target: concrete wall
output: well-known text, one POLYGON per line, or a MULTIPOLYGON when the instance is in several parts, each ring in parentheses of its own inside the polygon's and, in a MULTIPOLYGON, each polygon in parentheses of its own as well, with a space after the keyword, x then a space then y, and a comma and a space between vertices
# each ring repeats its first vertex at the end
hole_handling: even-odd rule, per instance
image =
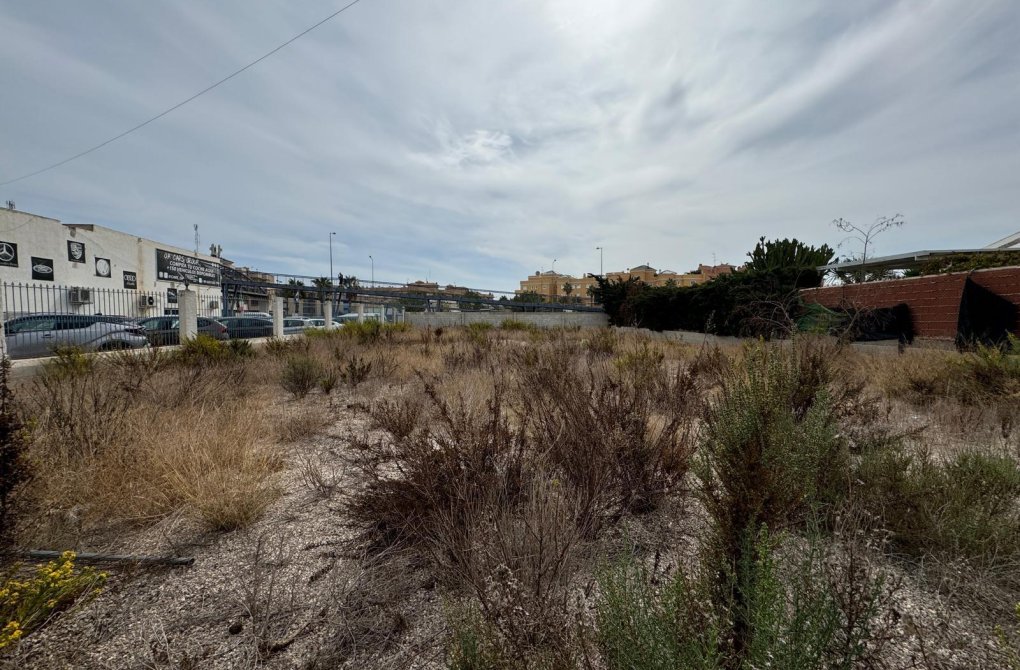
POLYGON ((406 312, 405 317, 406 322, 419 327, 448 327, 480 322, 499 326, 504 320, 511 319, 533 324, 541 328, 568 327, 608 327, 608 316, 602 312, 524 312, 482 311, 480 312, 441 312, 437 313, 417 312, 406 312))
MULTIPOLYGON (((156 271, 156 249, 162 249, 195 258, 194 252, 92 224, 64 224, 57 220, 16 210, 0 209, 0 244, 17 245, 17 265, 4 264, 0 258, 0 282, 7 284, 36 285, 54 291, 42 291, 45 299, 34 297, 34 301, 45 304, 23 306, 8 304, 7 311, 51 311, 93 313, 96 305, 72 305, 59 287, 81 287, 104 291, 135 290, 159 295, 165 299, 157 301, 157 307, 130 316, 154 316, 162 313, 162 308, 173 309, 177 306, 165 300, 167 288, 184 289, 183 283, 158 279, 156 271), (32 257, 53 261, 51 279, 33 278, 32 257), (84 254, 79 263, 70 258, 68 242, 84 245, 84 254), (109 260, 109 277, 98 276, 96 259, 109 260), (135 274, 135 289, 125 282, 125 272, 135 274)), ((219 286, 192 285, 199 297, 199 313, 204 314, 218 314, 222 290, 219 286)), ((18 301, 23 294, 32 296, 32 292, 10 292, 8 303, 18 301)), ((196 258, 220 265, 218 259, 199 253, 196 258)))
POLYGON ((1020 307, 1020 268, 1012 267, 946 274, 803 290, 802 295, 806 302, 817 303, 830 308, 849 306, 857 308, 885 308, 904 303, 909 307, 917 336, 925 338, 949 339, 956 338, 964 286, 968 278, 1020 307))

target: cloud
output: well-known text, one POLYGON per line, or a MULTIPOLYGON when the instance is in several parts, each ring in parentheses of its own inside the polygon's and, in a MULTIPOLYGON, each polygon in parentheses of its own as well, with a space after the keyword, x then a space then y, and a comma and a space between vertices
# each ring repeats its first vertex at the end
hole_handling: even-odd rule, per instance
MULTIPOLYGON (((838 242, 830 221, 838 215, 862 221, 901 211, 908 222, 879 241, 880 252, 947 246, 976 246, 1014 231, 1020 196, 1013 177, 1020 169, 1020 125, 1014 112, 1020 87, 1020 56, 1011 43, 1020 26, 1020 7, 1009 0, 950 3, 916 0, 834 3, 816 0, 781 8, 747 0, 712 4, 658 0, 545 0, 447 5, 399 0, 366 0, 249 71, 145 129, 63 168, 0 190, 21 208, 70 221, 98 223, 187 247, 197 222, 204 241, 221 243, 228 257, 269 270, 314 275, 328 272, 328 233, 335 231, 334 258, 345 273, 367 276, 372 253, 377 278, 414 279, 429 274, 438 281, 510 289, 527 274, 544 266, 577 273, 596 271, 602 245, 607 270, 644 263, 681 271, 712 260, 739 262, 760 235, 838 242)), ((214 4, 182 3, 134 5, 114 11, 66 1, 58 11, 29 2, 0 7, 8 37, 1 44, 0 179, 35 169, 133 125, 226 74, 336 9, 331 0, 291 3, 275 0, 254 10, 242 0, 214 4)))

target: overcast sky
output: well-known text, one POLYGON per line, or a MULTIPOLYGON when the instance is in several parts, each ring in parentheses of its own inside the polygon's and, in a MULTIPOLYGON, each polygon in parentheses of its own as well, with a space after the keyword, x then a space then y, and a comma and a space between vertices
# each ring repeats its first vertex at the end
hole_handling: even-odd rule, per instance
MULTIPOLYGON (((606 271, 647 264, 681 272, 712 261, 739 263, 761 235, 838 244, 835 216, 866 224, 879 215, 901 212, 908 223, 878 239, 876 253, 983 245, 1020 229, 1020 3, 1015 0, 724 2, 665 0, 362 0, 359 4, 240 76, 119 142, 51 172, 0 188, 0 200, 15 199, 18 208, 70 222, 95 223, 189 248, 198 223, 203 247, 219 242, 226 257, 264 270, 318 275, 329 272, 329 232, 335 231, 334 268, 368 279, 373 255, 376 279, 418 279, 508 289, 537 269, 596 273, 603 245, 606 271)), ((0 182, 42 167, 110 137, 187 97, 335 11, 345 0, 146 0, 0 0, 0 182)))

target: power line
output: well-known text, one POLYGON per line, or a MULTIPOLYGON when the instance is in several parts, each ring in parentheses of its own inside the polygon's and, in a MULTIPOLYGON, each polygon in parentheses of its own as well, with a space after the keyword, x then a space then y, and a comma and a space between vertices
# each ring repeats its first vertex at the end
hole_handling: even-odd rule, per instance
POLYGON ((353 0, 348 4, 264 54, 211 85, 201 90, 193 95, 135 126, 90 148, 51 165, 4 182, 0 182, 0 186, 5 186, 43 173, 64 165, 110 144, 136 131, 161 118, 201 96, 249 69, 337 16, 362 0, 353 0))

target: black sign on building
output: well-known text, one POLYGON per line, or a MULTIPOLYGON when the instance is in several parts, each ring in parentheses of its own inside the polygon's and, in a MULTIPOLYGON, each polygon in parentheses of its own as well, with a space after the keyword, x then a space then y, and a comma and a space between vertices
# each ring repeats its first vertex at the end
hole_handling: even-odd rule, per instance
POLYGON ((36 257, 31 257, 31 275, 33 280, 50 281, 54 281, 54 264, 53 259, 40 258, 36 257))
POLYGON ((85 263, 86 259, 85 246, 83 242, 67 240, 68 261, 74 263, 85 263))
POLYGON ((178 290, 175 288, 167 288, 167 303, 175 304, 178 303, 178 290))
POLYGON ((0 241, 0 266, 18 267, 18 244, 4 241, 0 241))
POLYGON ((137 275, 135 272, 123 271, 123 289, 137 289, 137 275))
POLYGON ((199 258, 156 248, 156 280, 179 282, 190 284, 217 286, 221 283, 219 265, 199 258))
POLYGON ((110 278, 112 275, 112 267, 109 259, 96 257, 95 260, 95 274, 99 277, 110 278))

